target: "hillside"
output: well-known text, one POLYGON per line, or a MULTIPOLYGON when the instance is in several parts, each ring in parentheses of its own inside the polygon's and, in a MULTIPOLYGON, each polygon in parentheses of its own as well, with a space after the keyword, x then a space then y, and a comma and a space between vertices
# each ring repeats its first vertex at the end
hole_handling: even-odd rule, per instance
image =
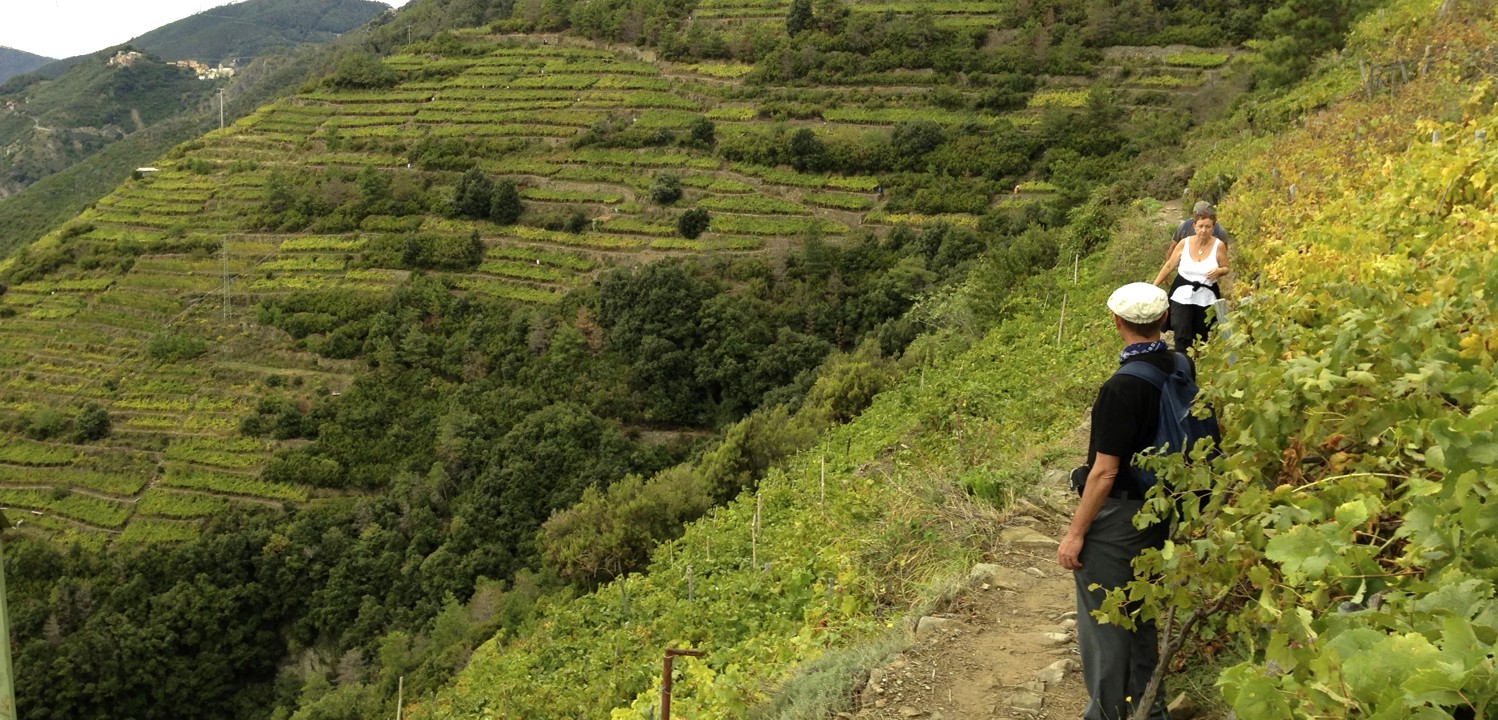
MULTIPOLYGON (((176 149, 44 239, 4 262, 3 501, 25 519, 7 549, 19 567, 57 571, 13 576, 27 717, 212 717, 331 712, 370 717, 393 703, 397 676, 410 694, 434 692, 485 638, 526 628, 537 606, 646 566, 654 545, 761 480, 768 467, 858 413, 938 342, 912 346, 934 316, 912 308, 980 273, 987 288, 961 314, 980 324, 1004 315, 1026 276, 1097 244, 1099 231, 1064 227, 1108 218, 1112 210, 1084 200, 1143 152, 1159 152, 1243 82, 1235 49, 1085 51, 1034 58, 1035 39, 981 50, 962 27, 887 13, 852 13, 846 25, 798 35, 805 46, 874 42, 880 60, 850 72, 841 49, 805 66, 704 59, 550 33, 519 34, 524 16, 420 37, 435 3, 412 6, 413 40, 388 57, 348 46, 319 81, 176 149)), ((997 501, 1003 488, 975 476, 974 490, 997 501)))
POLYGON ((76 65, 56 80, 29 86, 24 93, 6 95, 3 113, 0 117, 0 142, 8 150, 0 161, 0 197, 7 197, 46 176, 59 171, 121 139, 177 115, 202 113, 221 83, 199 81, 192 72, 146 57, 126 67, 111 67, 101 59, 76 65))
POLYGON ((14 76, 32 71, 54 61, 48 58, 12 48, 0 46, 0 84, 14 76))
POLYGON ((373 0, 246 0, 212 8, 153 30, 131 40, 130 45, 169 60, 196 60, 211 66, 221 64, 240 65, 251 59, 269 54, 285 53, 301 46, 328 42, 390 10, 389 5, 373 0))
POLYGON ((147 164, 168 148, 218 126, 218 90, 226 94, 225 115, 231 121, 265 100, 303 81, 312 69, 293 77, 284 71, 288 65, 307 63, 307 58, 267 57, 324 42, 360 26, 387 9, 384 4, 362 0, 249 0, 168 24, 131 42, 129 47, 148 54, 142 62, 121 68, 105 64, 117 49, 57 62, 0 82, 0 226, 0 256, 34 240, 124 180, 131 169, 147 164), (195 60, 211 67, 226 62, 238 71, 236 79, 198 80, 193 72, 169 66, 172 60, 195 60), (97 160, 19 201, 13 197, 37 182, 92 159, 97 160), (135 138, 104 156, 100 153, 127 138, 135 138))
MULTIPOLYGON (((1415 2, 1394 5, 1354 27, 1346 53, 1325 61, 1305 84, 1246 103, 1232 119, 1197 135, 1190 151, 1209 154, 1192 182, 1198 190, 1227 190, 1221 206, 1237 235, 1232 325, 1202 356, 1201 375, 1227 430, 1224 460, 1167 470, 1183 490, 1208 493, 1204 512, 1186 509, 1186 526, 1129 594, 1155 602, 1161 620, 1186 638, 1185 667, 1208 675, 1205 701, 1238 717, 1491 717, 1498 702, 1492 659, 1498 637, 1492 420, 1495 317, 1490 301, 1495 274, 1489 133, 1498 113, 1491 81, 1489 5, 1415 2)), ((971 562, 995 551, 998 522, 969 507, 957 490, 1000 481, 1014 497, 1035 493, 1046 468, 1063 469, 1076 447, 1064 442, 1111 363, 1109 332, 1092 312, 1115 283, 1150 273, 1156 260, 1137 215, 1125 215, 1106 257, 1083 263, 1073 287, 1071 272, 1043 275, 1025 290, 1030 302, 969 350, 915 367, 858 418, 769 474, 759 487, 655 553, 650 567, 577 600, 548 606, 530 631, 498 637, 479 649, 451 687, 408 708, 413 717, 529 716, 656 717, 661 651, 670 647, 705 650, 703 659, 678 658, 672 709, 684 717, 886 717, 892 711, 860 705, 867 673, 909 643, 912 621, 961 586, 971 562), (1082 319, 1071 336, 1056 298, 1064 296, 1082 319)), ((964 668, 932 666, 947 678, 964 668)))
MULTIPOLYGON (((9 374, 6 387, 28 399, 10 406, 23 423, 37 410, 91 399, 110 411, 128 444, 154 451, 236 434, 238 417, 253 413, 255 381, 276 371, 241 354, 288 353, 286 363, 313 371, 302 394, 320 384, 338 390, 347 382, 331 360, 350 356, 327 309, 292 324, 276 309, 311 302, 300 295, 336 290, 376 296, 402 285, 415 271, 476 296, 553 306, 612 266, 673 257, 769 258, 813 233, 826 243, 852 244, 861 232, 940 222, 954 228, 977 228, 981 214, 922 210, 1041 211, 1055 196, 1056 184, 1036 180, 1033 191, 1011 195, 996 181, 939 196, 900 185, 917 179, 894 174, 883 194, 877 175, 818 175, 751 162, 761 157, 774 162, 796 138, 827 153, 852 152, 861 140, 878 146, 907 127, 929 133, 932 155, 946 152, 945 128, 966 126, 992 138, 1029 127, 1038 135, 1074 122, 1072 113, 1047 108, 1052 103, 1080 105, 1087 93, 1066 88, 1038 90, 1025 107, 1005 117, 920 105, 924 93, 870 84, 829 99, 813 120, 782 123, 741 99, 734 79, 748 66, 653 64, 607 50, 495 38, 481 31, 454 36, 441 63, 414 54, 394 56, 383 65, 414 77, 388 88, 326 87, 278 101, 163 158, 160 171, 128 182, 61 230, 2 266, 12 282, 0 305, 16 315, 5 331, 40 340, 57 335, 84 358, 124 339, 138 348, 161 337, 160 326, 207 341, 205 363, 186 363, 180 372, 249 384, 186 382, 173 401, 151 379, 163 372, 158 360, 136 352, 92 369, 56 365, 51 379, 9 374), (474 164, 515 182, 526 210, 519 225, 458 216, 463 167, 474 164), (693 208, 709 212, 711 227, 698 238, 681 237, 676 219, 693 208), (663 175, 673 177, 683 198, 664 206, 651 198, 663 175), (892 96, 904 97, 903 108, 852 105, 856 97, 881 106, 892 96), (243 324, 259 316, 282 330, 243 324)), ((16 368, 29 367, 25 346, 45 356, 62 350, 58 340, 38 344, 15 337, 16 368)), ((259 467, 259 447, 218 469, 259 467)))

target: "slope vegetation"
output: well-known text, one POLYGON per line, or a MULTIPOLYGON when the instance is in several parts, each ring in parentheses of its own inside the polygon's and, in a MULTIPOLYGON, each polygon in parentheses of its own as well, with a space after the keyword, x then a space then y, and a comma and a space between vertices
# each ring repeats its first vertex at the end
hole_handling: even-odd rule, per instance
MULTIPOLYGON (((108 491, 123 497, 106 518, 66 513, 41 490, 11 499, 92 527, 128 530, 137 494, 158 484, 268 499, 305 499, 308 489, 253 486, 237 475, 263 467, 270 445, 231 438, 258 403, 256 384, 288 371, 297 377, 288 397, 305 405, 313 392, 339 391, 350 379, 337 338, 314 326, 278 324, 301 342, 271 328, 245 323, 248 308, 308 291, 379 295, 402 285, 413 270, 429 271, 450 287, 497 299, 553 305, 608 267, 674 256, 765 255, 810 235, 838 244, 856 233, 935 222, 975 229, 979 214, 898 212, 891 207, 940 207, 962 199, 913 190, 886 200, 874 175, 815 174, 753 162, 780 158, 795 141, 826 157, 862 147, 889 154, 905 134, 924 137, 928 153, 959 127, 1014 140, 1073 122, 1071 113, 1040 106, 1000 116, 926 106, 904 89, 864 85, 828 100, 815 122, 780 123, 739 97, 738 82, 720 79, 729 66, 654 64, 610 51, 568 45, 498 42, 482 30, 449 37, 445 58, 399 54, 383 65, 409 78, 385 89, 332 84, 266 106, 226 129, 177 149, 158 171, 128 182, 64 228, 3 265, 12 282, 0 305, 10 315, 5 408, 21 427, 36 425, 37 416, 93 401, 110 414, 117 432, 106 454, 129 453, 144 474, 108 491), (454 171, 477 161, 478 171, 514 181, 527 211, 520 225, 453 216, 466 177, 454 171), (677 226, 681 207, 706 210, 712 225, 701 237, 683 238, 677 226), (677 181, 685 198, 664 207, 651 198, 663 175, 677 181)), ((84 446, 39 459, 12 458, 17 467, 93 467, 95 451, 84 446)), ((1039 191, 998 199, 1016 213, 1051 196, 1045 182, 1039 191)), ((999 184, 980 183, 961 192, 988 210, 999 184)), ((87 487, 60 473, 54 487, 87 487)))
POLYGON ((169 60, 197 60, 211 66, 218 64, 241 64, 250 59, 268 54, 285 53, 300 46, 328 42, 389 10, 389 6, 374 0, 250 0, 243 2, 223 5, 168 24, 133 39, 131 45, 169 60))
POLYGON ((1404 717, 1491 717, 1498 705, 1493 659, 1498 636, 1498 608, 1493 589, 1498 570, 1494 416, 1498 391, 1493 372, 1498 322, 1492 303, 1498 271, 1493 219, 1495 93, 1493 83, 1491 4, 1401 2, 1364 21, 1349 36, 1349 55, 1326 64, 1313 79, 1285 96, 1244 109, 1259 124, 1296 120, 1282 131, 1218 147, 1223 154, 1202 170, 1200 183, 1236 178, 1226 204, 1241 213, 1246 276, 1231 338, 1207 355, 1212 400, 1226 411, 1228 456, 1209 476, 1197 470, 1182 481, 1222 499, 1193 522, 1188 540, 1150 563, 1165 574, 1145 595, 1169 597, 1177 620, 1201 613, 1205 654, 1228 643, 1248 654, 1220 677, 1224 698, 1242 717, 1327 716, 1404 717))

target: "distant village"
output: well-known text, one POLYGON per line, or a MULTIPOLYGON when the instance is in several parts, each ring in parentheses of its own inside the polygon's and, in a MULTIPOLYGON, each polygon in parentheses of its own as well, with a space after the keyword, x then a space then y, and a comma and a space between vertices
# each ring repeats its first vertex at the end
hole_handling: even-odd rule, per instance
MULTIPOLYGON (((193 71, 199 80, 231 79, 235 72, 234 68, 225 66, 210 67, 203 63, 193 60, 178 60, 167 63, 193 71)), ((144 58, 143 54, 137 51, 129 51, 123 50, 118 52, 106 62, 110 67, 127 67, 144 58)))

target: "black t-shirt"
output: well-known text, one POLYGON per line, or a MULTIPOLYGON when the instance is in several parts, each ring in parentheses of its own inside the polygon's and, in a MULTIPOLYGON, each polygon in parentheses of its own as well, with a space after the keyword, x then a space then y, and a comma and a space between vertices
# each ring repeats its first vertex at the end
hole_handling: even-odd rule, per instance
MULTIPOLYGON (((1113 375, 1102 385, 1092 410, 1090 439, 1087 464, 1092 465, 1098 452, 1120 457, 1121 468, 1114 486, 1139 491, 1138 484, 1129 470, 1132 458, 1139 452, 1152 445, 1159 421, 1160 391, 1146 380, 1128 375, 1113 375)), ((1175 370, 1175 353, 1165 350, 1130 357, 1125 362, 1147 362, 1167 373, 1175 370)))

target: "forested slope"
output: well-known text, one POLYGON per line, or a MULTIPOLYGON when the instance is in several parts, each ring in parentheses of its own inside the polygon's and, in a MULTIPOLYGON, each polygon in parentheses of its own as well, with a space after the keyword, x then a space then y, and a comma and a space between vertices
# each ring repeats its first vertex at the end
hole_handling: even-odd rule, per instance
POLYGON ((0 46, 0 83, 15 75, 31 71, 52 61, 52 59, 12 48, 0 46))

